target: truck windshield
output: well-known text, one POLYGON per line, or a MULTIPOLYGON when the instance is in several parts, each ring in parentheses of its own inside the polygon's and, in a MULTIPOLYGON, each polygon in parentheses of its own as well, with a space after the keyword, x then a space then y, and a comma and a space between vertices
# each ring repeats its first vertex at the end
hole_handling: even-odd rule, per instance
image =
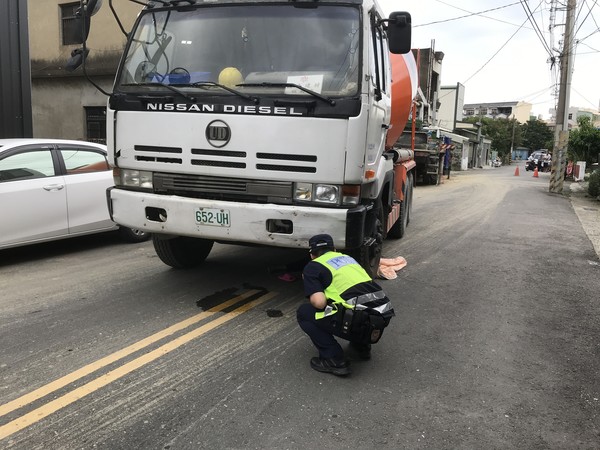
POLYGON ((164 85, 176 86, 196 96, 207 95, 233 95, 230 91, 209 84, 217 83, 248 95, 275 95, 308 96, 307 92, 289 85, 297 85, 326 97, 356 96, 359 86, 359 12, 357 8, 346 6, 321 6, 313 8, 298 8, 288 5, 254 5, 250 6, 225 6, 201 7, 179 11, 172 9, 144 11, 129 43, 117 84, 121 91, 157 90, 164 89, 164 85))

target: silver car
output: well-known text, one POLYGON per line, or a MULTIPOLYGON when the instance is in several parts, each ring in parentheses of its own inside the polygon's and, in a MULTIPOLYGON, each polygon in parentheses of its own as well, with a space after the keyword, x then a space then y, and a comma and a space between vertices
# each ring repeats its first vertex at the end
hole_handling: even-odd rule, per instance
POLYGON ((112 170, 107 163, 105 145, 79 141, 48 139, 0 139, 0 249, 114 230, 118 230, 127 241, 138 242, 146 240, 150 237, 149 233, 118 226, 110 220, 105 191, 113 184, 112 170))

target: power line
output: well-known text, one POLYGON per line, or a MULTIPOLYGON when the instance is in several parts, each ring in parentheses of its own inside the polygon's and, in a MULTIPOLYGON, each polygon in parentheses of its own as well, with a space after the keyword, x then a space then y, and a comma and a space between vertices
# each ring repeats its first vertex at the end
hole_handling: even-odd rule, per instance
MULTIPOLYGON (((539 27, 533 16, 533 13, 529 7, 528 3, 523 0, 520 2, 524 9, 526 14, 528 14, 528 20, 531 22, 538 37, 551 58, 553 57, 552 49, 548 45, 545 40, 543 33, 539 28, 539 27)), ((537 10, 541 4, 541 2, 536 9, 537 10)))
MULTIPOLYGON (((476 14, 480 16, 481 17, 496 21, 502 23, 517 27, 519 26, 519 25, 500 19, 494 17, 488 16, 483 15, 483 11, 482 13, 474 13, 471 11, 464 9, 441 0, 434 0, 437 2, 445 5, 459 10, 465 12, 472 14, 476 14)), ((506 5, 506 7, 509 6, 513 6, 516 4, 514 3, 510 5, 506 5)), ((468 16, 463 16, 466 17, 470 17, 468 16)), ((529 30, 529 27, 525 27, 528 28, 529 30)))
MULTIPOLYGON (((590 8, 588 5, 588 12, 583 20, 579 25, 579 26, 575 32, 575 36, 581 27, 585 22, 591 13, 592 12, 592 8, 597 4, 597 0, 594 0, 594 4, 590 8)), ((580 10, 580 12, 583 8, 583 5, 580 10)), ((583 2, 585 3, 586 6, 587 4, 587 2, 583 2)))
POLYGON ((444 23, 469 17, 475 16, 479 16, 485 13, 502 9, 521 3, 519 2, 515 2, 510 4, 490 9, 475 13, 471 13, 467 15, 457 17, 423 24, 418 25, 414 25, 413 28, 432 25, 442 23, 444 23))
POLYGON ((571 89, 577 93, 583 100, 587 102, 595 108, 596 108, 596 105, 585 97, 585 96, 580 93, 575 89, 571 86, 571 89))
POLYGON ((600 50, 594 48, 586 44, 579 41, 578 44, 583 45, 584 45, 593 51, 583 52, 579 52, 576 54, 581 55, 585 55, 589 54, 600 53, 600 50))
MULTIPOLYGON (((521 25, 508 39, 482 66, 461 84, 465 84, 482 70, 512 39, 521 29, 529 19, 529 17, 527 17, 523 23, 521 25)), ((543 1, 544 0, 542 0, 538 5, 534 11, 538 11, 537 10, 541 5, 543 1)))
MULTIPOLYGON (((593 14, 592 13, 592 18, 597 29, 600 29, 600 27, 593 14)), ((591 13, 591 9, 595 6, 596 6, 597 2, 597 0, 595 0, 594 3, 594 4, 591 8, 590 6, 590 11, 591 13)), ((586 3, 587 5, 587 2, 586 3)))
POLYGON ((583 38, 579 39, 578 40, 579 44, 580 43, 591 36, 599 32, 600 30, 600 28, 598 28, 588 35, 583 38))
MULTIPOLYGON (((588 6, 589 11, 588 12, 582 23, 578 27, 576 32, 578 32, 585 22, 588 16, 591 15, 593 21, 596 26, 596 29, 586 36, 576 41, 580 43, 584 40, 588 38, 596 33, 600 31, 600 27, 592 13, 592 9, 597 5, 598 0, 594 0, 594 4, 590 7, 588 6)), ((587 5, 587 2, 584 3, 587 5)))
POLYGON ((553 82, 553 84, 533 93, 531 93, 527 95, 521 97, 524 101, 531 102, 540 96, 545 94, 549 91, 553 89, 554 89, 555 84, 553 82))

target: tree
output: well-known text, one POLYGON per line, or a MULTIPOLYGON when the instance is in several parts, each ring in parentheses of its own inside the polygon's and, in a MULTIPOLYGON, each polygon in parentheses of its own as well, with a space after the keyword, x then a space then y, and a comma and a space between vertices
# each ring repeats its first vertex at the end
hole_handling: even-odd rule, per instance
POLYGON ((491 149, 498 152, 498 154, 501 158, 506 160, 509 153, 510 153, 511 147, 515 148, 521 144, 521 130, 522 126, 514 119, 494 119, 486 117, 471 117, 466 120, 472 123, 482 123, 482 135, 488 138, 492 141, 491 145, 491 149))
POLYGON ((600 153, 600 130, 595 128, 592 123, 590 117, 578 117, 578 122, 579 128, 571 131, 569 134, 568 149, 568 158, 574 161, 586 161, 588 168, 594 162, 598 162, 598 158, 600 153))
POLYGON ((554 138, 552 130, 546 125, 546 123, 535 118, 532 118, 523 125, 523 145, 532 150, 545 149, 552 149, 554 138))

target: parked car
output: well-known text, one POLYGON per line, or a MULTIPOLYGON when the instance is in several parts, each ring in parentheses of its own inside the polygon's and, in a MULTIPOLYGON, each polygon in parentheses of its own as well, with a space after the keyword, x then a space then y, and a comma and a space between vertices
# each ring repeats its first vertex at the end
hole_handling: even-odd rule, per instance
POLYGON ((149 239, 150 233, 118 226, 110 219, 106 196, 106 189, 114 184, 112 173, 106 158, 107 152, 104 145, 80 141, 49 139, 0 139, 0 249, 114 230, 118 230, 126 241, 139 242, 149 239))

